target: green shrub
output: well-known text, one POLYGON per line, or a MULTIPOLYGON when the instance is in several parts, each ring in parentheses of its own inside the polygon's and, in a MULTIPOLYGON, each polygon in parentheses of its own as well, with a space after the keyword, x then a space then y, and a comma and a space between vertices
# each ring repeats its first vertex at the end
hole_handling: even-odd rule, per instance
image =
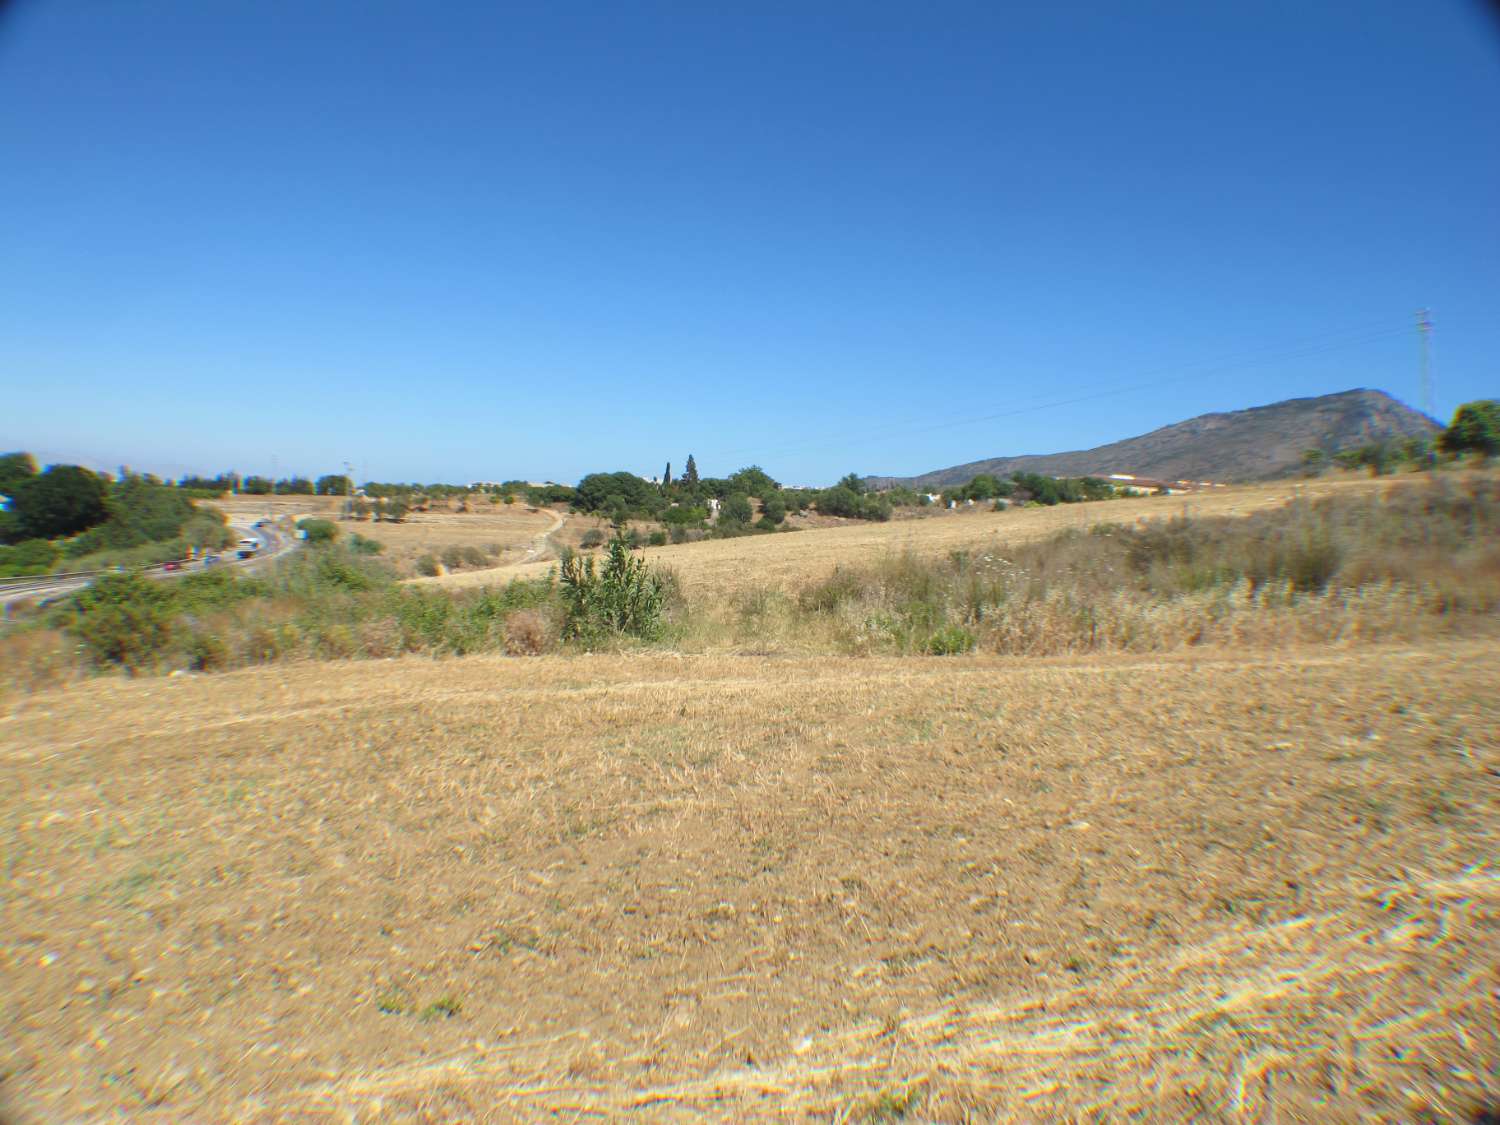
POLYGON ((585 532, 581 539, 580 543, 581 549, 590 549, 597 548, 605 542, 606 537, 602 530, 596 528, 592 528, 585 532))
POLYGON ((662 579, 640 559, 631 555, 624 539, 617 536, 611 543, 602 569, 597 568, 593 557, 581 558, 570 551, 564 553, 560 569, 560 587, 565 613, 564 633, 566 637, 590 641, 610 635, 627 635, 649 640, 659 635, 665 592, 662 579))
POLYGON ((653 546, 663 546, 667 544, 668 540, 666 531, 658 529, 651 532, 647 540, 648 545, 653 546))
POLYGON ((223 639, 212 633, 195 629, 186 635, 181 644, 182 650, 188 661, 189 667, 196 671, 213 671, 225 667, 229 661, 229 650, 223 639))
POLYGON ((930 636, 925 646, 928 653, 934 655, 956 655, 968 652, 974 648, 976 641, 975 634, 968 629, 957 625, 948 625, 939 629, 930 636))
POLYGON ((417 559, 414 565, 417 572, 420 576, 432 577, 436 576, 441 572, 438 560, 430 554, 424 554, 417 559))
POLYGON ((297 528, 305 533, 305 539, 310 544, 324 544, 331 543, 338 537, 338 527, 332 522, 324 519, 314 518, 305 518, 297 522, 297 528))
POLYGON ((9 547, 0 547, 0 577, 18 577, 44 575, 51 572, 61 557, 61 552, 57 546, 45 539, 29 539, 9 547))
POLYGON ((95 663, 120 665, 137 671, 155 663, 168 647, 172 637, 170 594, 160 584, 134 574, 113 574, 104 576, 71 599, 71 630, 81 639, 95 663))
POLYGON ((358 533, 354 533, 349 540, 350 549, 361 555, 376 555, 384 551, 384 544, 376 540, 364 536, 358 533))

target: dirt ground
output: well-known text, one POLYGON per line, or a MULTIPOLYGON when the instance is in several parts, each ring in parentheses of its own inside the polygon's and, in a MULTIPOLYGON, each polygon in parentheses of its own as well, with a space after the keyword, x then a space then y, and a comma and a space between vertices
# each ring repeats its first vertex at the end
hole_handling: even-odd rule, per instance
MULTIPOLYGON (((384 556, 403 574, 415 574, 414 562, 423 555, 441 556, 447 547, 476 547, 499 565, 515 564, 532 557, 536 540, 556 524, 558 518, 549 510, 529 509, 524 503, 491 505, 485 496, 470 501, 470 512, 458 512, 456 504, 435 504, 431 511, 410 513, 401 523, 338 520, 338 527, 346 534, 356 533, 385 544, 384 556)), ((235 517, 251 520, 263 518, 273 506, 276 515, 315 516, 336 520, 343 502, 339 497, 276 497, 273 505, 268 505, 266 497, 238 496, 215 502, 215 506, 235 517)))
POLYGON ((2 1120, 265 1121, 834 1120, 1458 1121, 1500 1086, 1500 880, 1500 653, 1491 643, 1452 641, 1423 646, 1056 660, 588 656, 286 665, 208 677, 111 679, 10 699, 0 721, 2 1120))
MULTIPOLYGON (((1366 476, 1234 486, 1175 496, 1137 498, 995 512, 978 507, 877 523, 865 521, 823 521, 835 525, 790 532, 645 548, 646 559, 674 569, 688 591, 726 592, 769 587, 791 588, 825 576, 841 563, 868 562, 882 554, 908 551, 933 554, 990 543, 1000 546, 1044 538, 1059 531, 1113 521, 1130 523, 1185 514, 1204 516, 1240 515, 1280 505, 1297 496, 1313 497, 1341 492, 1377 490, 1428 481, 1429 476, 1413 474, 1402 477, 1373 479, 1366 476)), ((455 587, 476 586, 545 575, 552 564, 542 561, 520 566, 473 570, 420 581, 455 587)))

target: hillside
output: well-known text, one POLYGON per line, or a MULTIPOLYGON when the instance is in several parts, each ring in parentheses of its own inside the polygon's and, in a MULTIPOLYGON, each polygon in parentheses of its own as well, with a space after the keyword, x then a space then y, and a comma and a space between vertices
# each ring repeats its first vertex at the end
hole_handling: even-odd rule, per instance
POLYGON ((1263 479, 1283 475, 1297 466, 1305 449, 1319 448, 1331 451, 1365 444, 1385 438, 1430 437, 1440 428, 1434 421, 1379 390, 1358 389, 1317 397, 1293 399, 1239 411, 1205 414, 1132 438, 1083 451, 990 458, 909 477, 870 477, 867 483, 879 489, 899 484, 930 489, 965 482, 980 473, 1003 475, 1024 471, 1060 476, 1100 475, 1121 472, 1158 479, 1229 481, 1263 479))

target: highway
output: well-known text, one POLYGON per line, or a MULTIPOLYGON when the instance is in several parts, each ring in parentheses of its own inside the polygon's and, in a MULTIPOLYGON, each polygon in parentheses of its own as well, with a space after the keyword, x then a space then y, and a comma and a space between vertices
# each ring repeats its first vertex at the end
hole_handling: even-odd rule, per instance
MULTIPOLYGON (((256 527, 228 526, 240 538, 258 538, 263 545, 255 555, 247 559, 235 558, 236 547, 225 548, 220 554, 221 562, 206 567, 201 561, 183 563, 181 569, 169 571, 164 563, 140 568, 136 572, 154 579, 168 580, 209 569, 226 568, 247 572, 260 569, 295 550, 299 541, 288 529, 269 523, 256 527)), ((22 600, 49 601, 85 587, 107 571, 89 571, 24 578, 0 579, 0 606, 22 600)))

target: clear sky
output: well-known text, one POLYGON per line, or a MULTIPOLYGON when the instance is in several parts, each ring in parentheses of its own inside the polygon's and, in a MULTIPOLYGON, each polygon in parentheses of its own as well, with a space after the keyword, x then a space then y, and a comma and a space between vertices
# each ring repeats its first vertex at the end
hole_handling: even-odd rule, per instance
POLYGON ((1090 447, 1201 413, 1368 385, 1420 403, 1415 309, 1431 306, 1437 414, 1500 389, 1500 27, 1483 7, 1458 0, 1243 3, 747 1, 741 3, 404 0, 21 0, 0 14, 0 446, 108 467, 322 474, 351 461, 361 479, 574 479, 592 469, 653 473, 694 453, 705 476, 759 462, 785 483, 821 484, 846 472, 913 473, 983 457, 1090 447))

